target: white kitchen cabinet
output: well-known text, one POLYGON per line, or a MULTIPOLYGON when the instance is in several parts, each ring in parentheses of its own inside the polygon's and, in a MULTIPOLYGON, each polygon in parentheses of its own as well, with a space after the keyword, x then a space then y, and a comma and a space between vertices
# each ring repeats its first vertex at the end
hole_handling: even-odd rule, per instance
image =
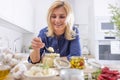
POLYGON ((88 11, 89 1, 87 0, 75 0, 74 4, 75 18, 75 23, 80 24, 86 24, 84 25, 88 24, 88 13, 89 9, 88 11))
POLYGON ((0 0, 0 18, 1 18, 8 21, 13 22, 12 20, 13 6, 12 7, 13 3, 12 0, 0 0))
POLYGON ((115 5, 117 5, 115 4, 120 5, 120 0, 94 0, 94 6, 95 16, 112 16, 109 8, 109 4, 115 5))
POLYGON ((0 18, 10 23, 15 25, 14 27, 18 28, 16 27, 18 27, 29 32, 32 32, 33 34, 34 20, 35 22, 34 17, 34 9, 33 5, 32 0, 0 0, 0 18))

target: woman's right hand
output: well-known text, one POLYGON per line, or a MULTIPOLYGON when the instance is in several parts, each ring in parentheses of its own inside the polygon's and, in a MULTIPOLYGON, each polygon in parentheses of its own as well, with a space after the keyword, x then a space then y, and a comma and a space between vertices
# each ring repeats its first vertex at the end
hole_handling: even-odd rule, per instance
POLYGON ((32 42, 32 48, 35 50, 39 50, 45 46, 45 45, 42 41, 40 37, 37 37, 33 39, 32 42))
POLYGON ((31 58, 32 63, 36 63, 40 61, 40 49, 44 47, 46 45, 42 42, 41 38, 36 37, 36 39, 35 37, 32 41, 32 46, 33 50, 30 55, 30 60, 31 58))

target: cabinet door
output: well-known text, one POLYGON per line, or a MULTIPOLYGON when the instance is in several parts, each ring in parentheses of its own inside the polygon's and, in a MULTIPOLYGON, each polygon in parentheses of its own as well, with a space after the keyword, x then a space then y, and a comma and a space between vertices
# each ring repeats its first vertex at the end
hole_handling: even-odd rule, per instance
POLYGON ((18 27, 24 30, 31 32, 33 32, 34 20, 33 21, 34 16, 33 7, 31 0, 0 0, 0 18, 1 18, 15 25, 14 27, 18 27))
POLYGON ((13 9, 13 5, 12 7, 13 3, 12 1, 14 0, 0 0, 0 18, 1 18, 8 21, 12 22, 13 9))
POLYGON ((108 9, 109 5, 109 4, 116 5, 116 4, 120 5, 120 1, 118 0, 94 0, 94 6, 95 16, 112 16, 109 8, 108 9))
POLYGON ((33 7, 31 0, 14 0, 13 3, 13 15, 14 23, 21 27, 22 28, 27 30, 31 32, 33 32, 34 20, 33 21, 34 16, 33 7))
POLYGON ((88 7, 89 1, 87 0, 75 0, 74 11, 75 9, 75 22, 79 24, 88 24, 88 7))

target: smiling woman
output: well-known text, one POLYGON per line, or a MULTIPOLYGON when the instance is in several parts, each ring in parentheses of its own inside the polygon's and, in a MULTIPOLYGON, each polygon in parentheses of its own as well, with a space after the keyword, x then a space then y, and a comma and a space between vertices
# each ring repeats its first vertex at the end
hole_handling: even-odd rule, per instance
POLYGON ((74 20, 72 8, 70 4, 65 0, 66 1, 62 0, 56 0, 56 1, 52 3, 48 10, 47 19, 48 26, 40 30, 39 35, 38 33, 38 37, 37 37, 32 40, 32 47, 34 51, 31 53, 29 58, 28 59, 29 62, 34 63, 40 62, 43 53, 49 53, 47 49, 46 51, 46 47, 49 48, 47 47, 52 47, 55 53, 59 53, 61 58, 62 57, 63 57, 69 60, 70 57, 73 56, 80 56, 81 54, 80 44, 79 39, 80 39, 78 33, 79 35, 79 29, 78 31, 77 27, 73 26, 74 20))

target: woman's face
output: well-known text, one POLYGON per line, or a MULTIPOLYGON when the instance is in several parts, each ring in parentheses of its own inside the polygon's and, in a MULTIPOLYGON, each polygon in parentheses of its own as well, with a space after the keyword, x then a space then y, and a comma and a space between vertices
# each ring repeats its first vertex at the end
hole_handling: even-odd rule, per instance
POLYGON ((66 20, 67 15, 65 9, 62 7, 58 8, 56 8, 53 12, 50 19, 53 27, 54 32, 57 36, 61 35, 65 32, 66 20))

